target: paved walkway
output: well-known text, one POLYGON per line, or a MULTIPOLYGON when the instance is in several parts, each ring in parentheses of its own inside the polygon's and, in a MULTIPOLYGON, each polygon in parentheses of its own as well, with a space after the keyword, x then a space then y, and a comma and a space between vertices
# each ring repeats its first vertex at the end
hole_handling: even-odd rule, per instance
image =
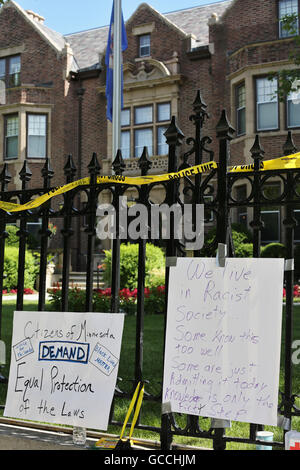
POLYGON ((58 451, 67 450, 87 450, 95 443, 96 439, 87 439, 86 447, 80 446, 75 446, 72 441, 72 434, 68 434, 57 432, 38 430, 17 426, 4 424, 0 423, 0 451, 5 450, 60 450, 58 451))

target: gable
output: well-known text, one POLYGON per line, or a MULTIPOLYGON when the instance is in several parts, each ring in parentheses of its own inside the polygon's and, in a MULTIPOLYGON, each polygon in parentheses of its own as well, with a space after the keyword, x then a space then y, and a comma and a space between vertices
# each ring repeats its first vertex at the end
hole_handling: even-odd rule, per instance
MULTIPOLYGON (((52 30, 42 23, 42 17, 39 17, 40 21, 34 19, 33 15, 27 12, 19 5, 13 0, 9 0, 8 2, 3 5, 0 11, 0 15, 4 13, 8 8, 14 8, 20 15, 25 21, 28 24, 38 33, 43 40, 47 42, 49 46, 57 52, 62 52, 66 45, 63 35, 52 30)), ((35 16, 38 17, 38 15, 35 16)))

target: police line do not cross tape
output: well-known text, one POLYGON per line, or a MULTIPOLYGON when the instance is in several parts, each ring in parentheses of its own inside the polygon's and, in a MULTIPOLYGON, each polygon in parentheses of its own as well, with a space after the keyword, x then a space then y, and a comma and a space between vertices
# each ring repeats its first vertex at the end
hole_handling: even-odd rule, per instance
MULTIPOLYGON (((107 176, 101 175, 97 177, 97 184, 113 183, 133 186, 136 185, 143 185, 168 181, 179 179, 186 177, 193 177, 199 174, 206 173, 214 169, 218 168, 218 163, 213 161, 197 165, 181 170, 177 172, 160 175, 153 175, 130 177, 119 175, 109 175, 107 176)), ((9 212, 16 212, 34 209, 40 206, 51 198, 65 193, 78 187, 90 184, 90 178, 87 177, 52 189, 46 193, 24 204, 19 204, 2 201, 0 201, 0 209, 9 212)), ((288 169, 295 169, 300 168, 300 152, 295 154, 290 155, 271 160, 261 161, 259 170, 262 171, 288 169)), ((229 173, 236 173, 254 171, 254 163, 250 164, 229 167, 229 173)))

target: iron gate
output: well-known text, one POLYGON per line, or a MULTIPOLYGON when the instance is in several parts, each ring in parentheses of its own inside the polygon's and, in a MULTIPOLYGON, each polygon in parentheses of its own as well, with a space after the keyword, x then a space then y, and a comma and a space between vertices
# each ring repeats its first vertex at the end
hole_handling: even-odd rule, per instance
MULTIPOLYGON (((187 200, 193 204, 204 204, 206 209, 215 215, 216 233, 211 252, 217 249, 219 243, 228 245, 228 256, 235 256, 231 233, 231 216, 234 210, 243 207, 251 210, 253 214, 251 225, 253 232, 253 257, 260 257, 263 207, 281 207, 285 210, 283 223, 286 247, 286 260, 294 260, 294 236, 296 225, 294 210, 300 207, 300 194, 297 190, 300 186, 300 169, 260 171, 260 163, 264 155, 257 136, 251 151, 253 170, 240 173, 228 172, 230 161, 230 141, 233 137, 234 130, 228 121, 224 110, 216 129, 219 144, 218 167, 205 174, 198 174, 192 179, 185 176, 183 192, 178 180, 133 187, 139 196, 135 200, 151 208, 150 192, 158 185, 165 189, 165 203, 171 206, 175 203, 182 205, 187 200), (281 182, 281 192, 271 199, 265 196, 264 186, 275 177, 281 182), (235 198, 235 189, 241 181, 246 182, 248 193, 242 198, 235 198)), ((48 239, 51 233, 47 224, 53 219, 62 219, 63 258, 62 277, 62 311, 68 311, 68 296, 71 252, 70 239, 74 235, 73 225, 76 218, 84 216, 86 221, 87 250, 85 311, 92 311, 93 277, 93 257, 96 234, 96 220, 97 202, 103 191, 109 192, 118 217, 118 199, 128 189, 128 185, 112 183, 96 184, 101 168, 95 153, 88 167, 90 184, 76 188, 64 194, 62 203, 55 207, 51 199, 36 210, 13 213, 1 211, 0 228, 0 293, 3 289, 4 248, 7 235, 6 224, 18 223, 19 256, 16 310, 23 310, 25 252, 28 235, 27 224, 36 217, 41 218, 41 234, 38 310, 43 311, 46 306, 46 280, 48 239), (85 193, 86 203, 78 208, 77 202, 81 192, 85 193)), ((168 158, 168 174, 214 159, 214 153, 207 147, 213 142, 210 138, 202 135, 203 124, 208 117, 205 105, 198 90, 193 106, 193 113, 190 119, 194 124, 195 136, 185 140, 191 149, 181 156, 181 146, 185 137, 177 126, 174 117, 165 135, 169 149, 168 158)), ((225 449, 227 442, 231 441, 254 444, 259 426, 254 424, 249 425, 249 435, 245 438, 227 436, 224 428, 203 427, 204 418, 186 415, 184 424, 178 424, 178 417, 172 414, 163 414, 160 427, 143 424, 140 419, 136 427, 160 433, 162 449, 171 449, 173 435, 180 435, 211 439, 215 450, 225 449)), ((147 240, 139 240, 136 329, 134 368, 134 377, 118 381, 114 398, 130 398, 138 382, 143 381, 145 385, 145 401, 161 403, 161 383, 155 386, 145 379, 143 372, 143 355, 145 260, 147 240), (123 387, 126 382, 131 385, 123 387)), ((286 302, 285 317, 284 388, 280 392, 279 412, 288 430, 292 418, 300 415, 300 411, 296 406, 297 395, 292 388, 293 297, 294 271, 290 269, 285 272, 286 302)), ((8 164, 4 164, 0 177, 0 200, 26 202, 51 190, 51 180, 54 175, 47 158, 42 171, 42 186, 37 189, 27 189, 32 174, 26 160, 20 173, 21 190, 9 190, 10 176, 8 170, 8 164)), ((120 238, 117 233, 112 246, 111 312, 119 312, 120 264, 120 238)), ((166 241, 165 251, 167 260, 173 257, 186 256, 184 245, 171 234, 170 239, 166 241)), ((66 183, 75 181, 76 171, 71 155, 64 167, 66 183)), ((152 164, 145 147, 139 162, 141 175, 147 175, 152 164)), ((119 150, 111 167, 116 175, 122 175, 126 167, 119 150)), ((282 152, 287 155, 296 151, 290 132, 282 152)), ((122 425, 115 417, 113 404, 110 417, 110 424, 122 425)), ((167 262, 166 267, 166 306, 168 288, 169 268, 167 262)), ((283 447, 285 443, 281 441, 268 444, 283 447)), ((201 250, 193 252, 193 256, 201 256, 201 250)), ((2 295, 0 295, 0 312, 2 312, 2 295)))

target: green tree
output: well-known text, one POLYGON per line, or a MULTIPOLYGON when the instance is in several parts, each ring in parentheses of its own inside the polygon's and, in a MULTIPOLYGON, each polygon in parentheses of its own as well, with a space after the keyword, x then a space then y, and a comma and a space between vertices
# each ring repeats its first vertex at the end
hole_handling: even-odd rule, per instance
POLYGON ((278 81, 278 96, 280 101, 283 101, 290 92, 295 92, 300 91, 300 68, 296 68, 300 66, 300 36, 298 30, 298 24, 299 18, 297 14, 293 14, 289 15, 285 15, 282 19, 283 28, 286 32, 288 37, 293 37, 294 41, 294 45, 293 49, 289 54, 289 60, 296 66, 295 69, 288 70, 286 69, 276 72, 270 74, 270 80, 271 80, 277 77, 278 81))

